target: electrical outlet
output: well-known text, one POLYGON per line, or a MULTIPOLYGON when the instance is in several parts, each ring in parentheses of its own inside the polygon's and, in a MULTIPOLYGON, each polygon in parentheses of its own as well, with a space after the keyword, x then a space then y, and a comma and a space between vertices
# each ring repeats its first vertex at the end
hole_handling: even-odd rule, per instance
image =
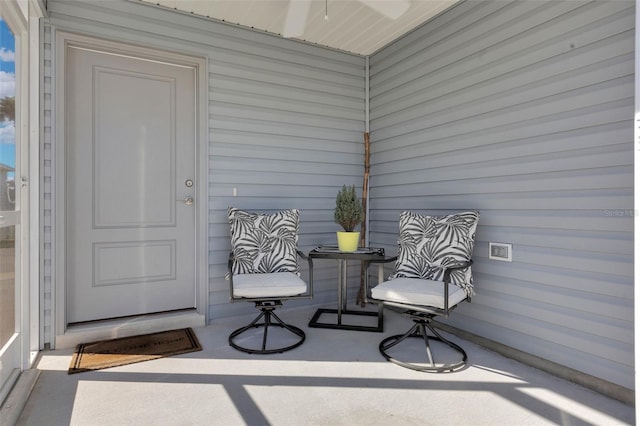
POLYGON ((512 245, 505 243, 499 243, 489 242, 489 259, 492 260, 504 261, 508 262, 512 262, 512 245))

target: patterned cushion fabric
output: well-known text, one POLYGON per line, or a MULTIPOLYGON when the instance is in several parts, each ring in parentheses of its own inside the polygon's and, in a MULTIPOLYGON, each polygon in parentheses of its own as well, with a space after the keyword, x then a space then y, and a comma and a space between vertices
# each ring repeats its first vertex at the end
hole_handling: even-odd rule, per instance
POLYGON ((247 212, 229 206, 228 213, 230 228, 232 250, 234 255, 233 274, 285 272, 291 272, 300 275, 297 253, 297 246, 299 226, 299 210, 288 210, 270 214, 262 214, 247 212))
MULTIPOLYGON (((442 216, 428 216, 405 211, 400 214, 399 245, 399 252, 394 271, 390 279, 403 277, 442 281, 444 277, 444 267, 463 261, 471 260, 479 214, 477 210, 442 216)), ((469 297, 473 295, 473 279, 470 267, 453 271, 451 275, 451 283, 456 284, 464 290, 469 297)))

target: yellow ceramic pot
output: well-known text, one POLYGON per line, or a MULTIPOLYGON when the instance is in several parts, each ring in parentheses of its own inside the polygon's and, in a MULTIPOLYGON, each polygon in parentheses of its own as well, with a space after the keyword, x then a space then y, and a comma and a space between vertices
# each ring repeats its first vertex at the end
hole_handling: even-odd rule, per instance
POLYGON ((359 239, 360 235, 360 232, 352 232, 339 231, 337 234, 338 247, 340 251, 347 252, 355 252, 358 248, 359 239))

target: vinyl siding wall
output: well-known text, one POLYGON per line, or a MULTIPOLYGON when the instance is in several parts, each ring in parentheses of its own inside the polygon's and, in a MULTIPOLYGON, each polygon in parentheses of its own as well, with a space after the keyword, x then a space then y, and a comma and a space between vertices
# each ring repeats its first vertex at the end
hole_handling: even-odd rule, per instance
MULTIPOLYGON (((43 250, 44 274, 43 317, 45 342, 51 342, 51 292, 54 287, 55 239, 52 177, 54 144, 64 142, 54 140, 52 108, 55 102, 52 84, 55 57, 52 52, 53 34, 52 28, 208 58, 209 88, 208 150, 209 274, 209 323, 216 318, 255 310, 250 303, 230 304, 228 283, 224 278, 230 245, 226 210, 228 206, 268 212, 291 208, 301 209, 300 249, 307 252, 317 244, 334 242, 337 226, 333 222, 333 206, 337 190, 344 184, 361 184, 363 155, 365 64, 364 58, 284 39, 266 34, 133 2, 124 1, 80 2, 55 0, 47 2, 51 19, 45 24, 44 47, 44 85, 45 89, 43 158, 44 200, 43 250)), ((315 270, 316 292, 314 300, 301 303, 331 302, 335 300, 335 265, 326 263, 315 270)))
POLYGON ((445 323, 630 389, 634 388, 633 315, 633 205, 634 1, 470 1, 460 4, 371 57, 371 136, 372 146, 370 204, 371 245, 383 247, 395 254, 400 210, 437 214, 476 208, 481 213, 474 254, 475 298, 457 309, 445 323), (488 260, 488 241, 513 243, 513 263, 488 260))

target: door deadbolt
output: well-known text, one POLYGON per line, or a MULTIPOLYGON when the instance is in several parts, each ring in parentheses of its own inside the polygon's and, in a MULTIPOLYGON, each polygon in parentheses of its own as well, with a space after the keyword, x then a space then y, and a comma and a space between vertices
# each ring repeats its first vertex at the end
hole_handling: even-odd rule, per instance
POLYGON ((185 186, 189 188, 193 187, 193 180, 189 179, 188 178, 185 182, 185 186))

